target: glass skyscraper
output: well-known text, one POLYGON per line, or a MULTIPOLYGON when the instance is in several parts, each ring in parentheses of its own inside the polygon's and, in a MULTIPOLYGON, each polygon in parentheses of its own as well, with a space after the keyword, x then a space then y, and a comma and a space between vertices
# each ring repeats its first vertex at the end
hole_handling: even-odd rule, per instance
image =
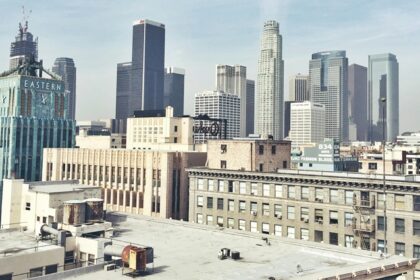
POLYGON ((68 112, 68 118, 75 119, 76 99, 76 68, 74 62, 72 58, 60 57, 61 58, 56 58, 53 66, 52 71, 62 77, 65 86, 65 90, 67 91, 69 100, 67 114, 68 112))
POLYGON ((325 105, 325 130, 326 128, 325 136, 339 141, 343 141, 348 139, 348 126, 347 97, 348 61, 345 51, 327 51, 313 54, 309 64, 309 95, 312 102, 325 105))
POLYGON ((164 107, 172 106, 174 110, 174 116, 180 116, 184 114, 184 88, 185 70, 180 68, 173 67, 165 68, 164 83, 164 107))
POLYGON ((381 98, 386 98, 385 124, 386 128, 386 141, 394 141, 399 133, 399 65, 396 56, 393 54, 388 53, 386 54, 370 55, 368 65, 368 108, 369 130, 369 141, 382 141, 382 126, 383 118, 381 98))
POLYGON ((36 62, 38 58, 38 39, 34 39, 33 35, 28 31, 28 23, 26 20, 25 24, 19 23, 19 32, 15 38, 15 41, 11 43, 10 54, 10 69, 16 68, 19 64, 21 62, 25 61, 25 59, 30 59, 32 56, 36 62))
POLYGON ((284 62, 282 58, 282 37, 279 33, 279 24, 275 21, 271 20, 264 23, 264 28, 261 43, 261 49, 258 62, 257 81, 257 89, 255 119, 255 132, 264 135, 272 135, 276 141, 283 138, 283 125, 284 79, 284 62))
POLYGON ((120 119, 125 120, 134 113, 135 108, 134 104, 130 104, 131 90, 130 92, 131 82, 131 62, 127 62, 125 63, 121 63, 117 64, 117 71, 116 94, 117 92, 116 101, 116 119, 120 119))

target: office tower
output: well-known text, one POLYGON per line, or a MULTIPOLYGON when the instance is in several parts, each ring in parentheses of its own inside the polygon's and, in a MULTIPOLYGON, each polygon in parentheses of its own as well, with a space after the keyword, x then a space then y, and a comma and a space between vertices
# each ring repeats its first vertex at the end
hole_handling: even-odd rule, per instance
POLYGON ((240 99, 240 136, 246 136, 247 116, 247 89, 246 70, 246 66, 236 65, 233 66, 229 65, 216 65, 216 90, 237 95, 240 99))
POLYGON ((117 63, 117 71, 116 94, 117 92, 116 99, 116 119, 126 120, 129 116, 133 115, 135 109, 133 104, 130 103, 131 95, 131 90, 130 92, 131 84, 131 62, 124 63, 117 63))
POLYGON ((285 139, 288 137, 289 137, 290 130, 290 126, 291 108, 291 104, 299 101, 285 101, 284 104, 284 130, 283 134, 285 139))
POLYGON ((295 102, 291 104, 290 125, 289 141, 290 139, 293 145, 299 146, 300 145, 315 143, 320 143, 324 140, 325 136, 325 109, 324 105, 320 104, 313 103, 308 101, 302 102, 295 102))
POLYGON ((272 135, 274 139, 278 140, 283 138, 283 122, 284 82, 284 62, 282 58, 282 37, 279 33, 279 23, 270 19, 270 21, 265 22, 261 45, 261 50, 258 62, 258 67, 256 108, 255 119, 256 133, 266 135, 272 135))
POLYGON ((383 119, 381 98, 386 98, 385 124, 386 130, 386 141, 393 141, 399 133, 399 67, 397 59, 395 55, 390 53, 385 54, 369 55, 368 76, 368 119, 370 128, 369 129, 369 140, 374 141, 378 141, 382 140, 382 119, 383 119))
POLYGON ((348 67, 348 103, 349 125, 349 140, 365 141, 367 140, 368 132, 367 103, 368 99, 367 92, 367 68, 363 66, 355 64, 353 64, 348 67))
MULTIPOLYGON (((226 138, 229 139, 240 136, 240 99, 237 95, 223 92, 221 91, 204 91, 206 92, 199 93, 195 95, 195 110, 194 115, 197 116, 202 115, 206 115, 211 118, 223 119, 227 121, 226 138)), ((210 139, 209 135, 205 135, 202 133, 196 133, 194 136, 194 141, 198 142, 202 142, 206 139, 210 139)), ((217 136, 213 137, 217 139, 217 136)))
POLYGON ((341 141, 347 140, 348 136, 348 124, 347 101, 347 91, 348 87, 347 82, 348 61, 345 51, 326 51, 312 54, 312 58, 309 64, 309 95, 312 102, 325 105, 326 116, 325 114, 326 124, 326 137, 341 141))
POLYGON ((68 98, 69 100, 67 114, 68 112, 68 118, 75 119, 76 103, 76 68, 74 62, 72 58, 60 57, 61 58, 56 58, 53 66, 52 71, 60 76, 64 82, 65 90, 69 96, 68 98))
POLYGON ((36 62, 38 58, 38 38, 34 39, 33 35, 28 30, 28 23, 26 20, 25 24, 19 23, 19 33, 15 38, 15 42, 11 42, 10 57, 10 69, 14 69, 21 63, 27 59, 33 58, 36 62))
POLYGON ((247 136, 254 133, 254 122, 255 114, 254 116, 255 102, 255 81, 253 80, 246 80, 246 136, 247 136))
POLYGON ((184 88, 185 70, 180 68, 170 67, 166 68, 165 67, 164 84, 164 109, 168 106, 173 107, 175 116, 180 116, 184 114, 184 88))
POLYGON ((306 101, 310 99, 309 97, 308 86, 308 80, 309 76, 307 75, 302 75, 300 73, 289 78, 289 101, 306 101))

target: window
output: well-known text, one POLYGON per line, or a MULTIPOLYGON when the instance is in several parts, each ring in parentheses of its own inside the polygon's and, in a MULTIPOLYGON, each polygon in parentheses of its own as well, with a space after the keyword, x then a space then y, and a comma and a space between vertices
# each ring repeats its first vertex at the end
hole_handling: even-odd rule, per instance
POLYGON ((175 124, 174 128, 174 132, 177 132, 178 130, 178 128, 175 124))
POLYGON ((222 169, 226 169, 227 167, 227 165, 226 160, 221 160, 220 164, 220 168, 222 169))
POLYGON ((368 169, 371 170, 377 170, 377 163, 368 163, 368 169))
POLYGON ((204 190, 204 180, 202 179, 198 179, 198 183, 197 186, 198 184, 197 189, 200 190, 204 190))
POLYGON ((58 264, 53 264, 55 265, 47 265, 45 268, 45 272, 46 276, 48 274, 56 273, 58 269, 58 264))
POLYGON ((218 191, 220 192, 224 192, 224 181, 220 180, 218 182, 218 191))
POLYGON ((420 245, 414 245, 413 248, 413 257, 416 258, 420 258, 420 245))
POLYGON ((199 207, 203 207, 203 196, 197 196, 197 206, 199 207))
POLYGON ((345 191, 345 204, 348 205, 353 205, 353 195, 354 195, 353 191, 345 191))
POLYGON ((246 183, 244 182, 240 182, 239 185, 239 193, 242 194, 246 194, 246 183))
POLYGON ((263 155, 264 153, 264 146, 263 145, 259 145, 259 155, 263 155))
POLYGON ((405 195, 395 195, 395 209, 398 210, 405 210, 405 195))
POLYGON ((404 219, 396 218, 395 219, 395 232, 398 233, 404 233, 405 231, 405 221, 404 219))
POLYGON ((315 230, 314 233, 314 241, 317 242, 323 242, 323 232, 318 230, 315 230))
POLYGON ((300 233, 301 240, 309 240, 309 230, 307 229, 302 228, 301 231, 301 235, 300 233))
POLYGON ((246 202, 244 201, 239 201, 239 212, 242 213, 246 212, 246 202))
POLYGON ((174 137, 174 143, 178 143, 177 138, 178 137, 174 137))
POLYGON ((309 208, 305 207, 301 207, 301 221, 304 221, 305 223, 309 222, 309 208))
POLYGON ((197 221, 195 221, 199 224, 203 224, 203 214, 199 213, 197 215, 197 221))
POLYGON ((413 220, 413 235, 420 236, 420 221, 418 220, 413 220))
POLYGON ((292 220, 295 219, 295 207, 293 206, 288 206, 287 209, 287 218, 292 220))
POLYGON ((223 218, 222 216, 218 216, 217 219, 217 225, 223 227, 224 223, 223 218))
POLYGON ((228 181, 228 192, 230 193, 235 192, 235 190, 234 186, 233 181, 228 181))
POLYGON ((397 242, 395 244, 395 255, 405 255, 405 243, 397 242))
POLYGON ((336 211, 330 211, 329 216, 330 214, 329 221, 330 219, 329 223, 332 224, 338 224, 338 212, 336 211))
POLYGON ((354 242, 354 236, 349 235, 345 235, 345 247, 351 248, 355 247, 353 246, 354 242))
POLYGON ((251 202, 251 210, 250 208, 251 214, 256 215, 257 213, 257 202, 251 202))
POLYGON ((245 223, 245 220, 239 219, 238 222, 238 229, 241 230, 246 230, 245 225, 246 221, 245 223))
POLYGON ((228 211, 235 211, 234 206, 234 200, 229 199, 228 202, 228 211))
POLYGON ((349 212, 345 212, 344 215, 345 219, 344 223, 345 221, 344 225, 347 226, 352 226, 353 218, 353 213, 349 212))
POLYGON ((324 196, 323 189, 321 188, 315 188, 315 201, 322 202, 323 202, 324 198, 324 196))
POLYGON ((29 211, 31 206, 32 205, 28 202, 26 202, 25 210, 28 210, 29 211))
POLYGON ((258 192, 257 183, 251 183, 251 195, 258 195, 258 192))
POLYGON ((323 223, 323 209, 315 209, 315 213, 314 218, 315 218, 315 222, 317 222, 321 224, 323 223))
POLYGON ((211 215, 207 215, 207 225, 213 225, 213 216, 211 215))
POLYGON ((379 231, 383 231, 385 228, 385 220, 383 216, 378 216, 377 219, 377 230, 379 231))
POLYGON ((217 209, 219 210, 223 210, 223 205, 224 203, 223 198, 218 198, 217 201, 217 209))
POLYGON ((338 203, 338 190, 336 189, 330 189, 330 202, 333 203, 338 203))
POLYGON ((258 222, 252 221, 250 223, 250 231, 253 232, 258 232, 257 223, 258 222))
POLYGON ((282 226, 280 225, 274 225, 274 235, 278 236, 282 236, 282 226))
POLYGON ((271 148, 271 152, 274 156, 276 153, 276 146, 274 145, 273 144, 271 148))
POLYGON ((12 280, 13 278, 13 273, 9 273, 7 274, 1 274, 0 276, 0 280, 12 280))
POLYGON ((234 219, 232 218, 228 218, 227 220, 228 224, 227 227, 233 229, 234 227, 234 219))
POLYGON ((208 180, 208 191, 214 191, 214 181, 212 180, 208 180))
POLYGON ((40 276, 44 275, 43 274, 43 267, 36 267, 38 268, 34 268, 30 269, 29 276, 30 278, 40 276))
POLYGON ((262 172, 263 172, 263 166, 264 166, 261 162, 259 165, 259 171, 262 172))
POLYGON ((309 200, 309 187, 301 187, 301 200, 309 200))
POLYGON ((263 184, 263 196, 270 196, 270 185, 268 184, 263 184))
POLYGON ((420 196, 414 195, 413 198, 413 211, 420 211, 420 196))
POLYGON ((281 185, 275 185, 275 197, 282 198, 283 196, 283 186, 281 185))
POLYGON ((274 216, 280 219, 282 218, 282 205, 278 204, 275 204, 274 207, 274 216))
POLYGON ((264 216, 269 216, 270 214, 270 208, 268 203, 263 203, 262 206, 262 211, 264 216))
POLYGON ((287 229, 287 237, 290 238, 295 238, 295 228, 290 226, 288 226, 287 229))
POLYGON ((213 207, 213 197, 207 197, 207 207, 208 209, 212 209, 213 207))
POLYGON ((226 144, 222 144, 221 147, 221 152, 222 154, 227 152, 227 145, 226 144))
POLYGON ((265 234, 269 234, 270 232, 270 227, 268 223, 262 223, 262 233, 265 234))
POLYGON ((384 251, 385 249, 385 245, 384 240, 378 240, 377 243, 377 251, 385 252, 384 251))
POLYGON ((296 196, 295 190, 295 186, 288 186, 288 198, 290 198, 294 199, 296 196))
POLYGON ((331 242, 328 242, 332 245, 338 245, 338 234, 336 233, 330 232, 329 235, 329 241, 331 242))
POLYGON ((378 208, 383 209, 385 204, 385 194, 381 193, 378 193, 377 196, 377 204, 378 208))
POLYGON ((283 169, 287 169, 287 161, 283 161, 283 169))
POLYGON ((47 223, 47 217, 42 217, 42 221, 44 224, 47 223))

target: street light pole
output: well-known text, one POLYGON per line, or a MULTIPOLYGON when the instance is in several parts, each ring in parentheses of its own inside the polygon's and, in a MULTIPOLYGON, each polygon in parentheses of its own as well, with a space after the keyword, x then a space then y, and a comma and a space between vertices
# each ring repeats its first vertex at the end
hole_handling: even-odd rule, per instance
POLYGON ((385 122, 386 120, 385 116, 386 108, 386 98, 382 96, 381 100, 382 108, 382 117, 383 135, 382 139, 383 157, 383 185, 384 205, 384 252, 385 258, 387 255, 387 251, 388 253, 387 246, 387 219, 386 215, 387 205, 386 188, 386 184, 385 167, 386 167, 385 162, 385 153, 386 133, 386 126, 385 122))

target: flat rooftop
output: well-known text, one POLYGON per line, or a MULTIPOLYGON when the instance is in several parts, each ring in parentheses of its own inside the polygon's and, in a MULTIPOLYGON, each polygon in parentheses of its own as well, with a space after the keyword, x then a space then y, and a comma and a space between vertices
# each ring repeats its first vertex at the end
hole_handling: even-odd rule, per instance
POLYGON ((73 192, 82 191, 86 189, 96 189, 100 187, 91 186, 82 184, 79 184, 78 180, 71 180, 69 181, 58 181, 28 182, 30 191, 44 193, 58 193, 73 192))
MULTIPOLYGON (((395 263, 412 263, 407 258, 399 256, 393 256, 386 258, 381 257, 378 253, 318 243, 247 232, 185 222, 159 219, 141 216, 128 216, 124 214, 111 213, 110 217, 118 234, 114 239, 154 248, 154 272, 146 276, 149 279, 266 279, 274 276, 276 280, 283 279, 315 279, 376 268, 380 270, 382 266, 390 265, 390 268, 395 269, 395 263), (218 253, 223 247, 240 252, 241 259, 236 261, 231 259, 219 260, 218 253), (268 237, 269 246, 261 237, 268 237), (297 265, 301 266, 302 272, 297 272, 297 265)), ((129 279, 123 276, 120 269, 116 271, 99 271, 76 276, 80 279, 129 279)))

